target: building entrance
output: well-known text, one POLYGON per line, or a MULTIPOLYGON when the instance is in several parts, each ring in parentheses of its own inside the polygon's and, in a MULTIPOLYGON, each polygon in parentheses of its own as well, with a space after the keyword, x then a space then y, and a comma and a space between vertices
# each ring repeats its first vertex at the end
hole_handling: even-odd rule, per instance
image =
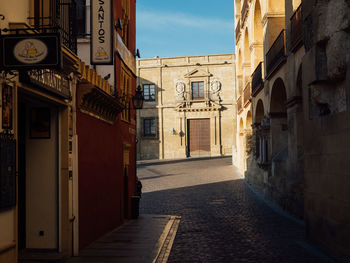
POLYGON ((58 107, 47 103, 32 99, 29 96, 19 95, 18 118, 18 200, 18 231, 19 249, 58 249, 58 152, 58 107))
POLYGON ((188 150, 189 156, 193 157, 206 156, 210 156, 211 152, 210 141, 210 119, 192 119, 188 120, 188 150))

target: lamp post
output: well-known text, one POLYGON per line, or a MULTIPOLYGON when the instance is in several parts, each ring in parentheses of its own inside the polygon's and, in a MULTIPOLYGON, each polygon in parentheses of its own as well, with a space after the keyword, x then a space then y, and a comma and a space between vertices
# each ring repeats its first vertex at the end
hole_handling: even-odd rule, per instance
POLYGON ((132 98, 132 101, 134 109, 142 109, 143 105, 144 99, 142 92, 141 87, 139 84, 136 90, 135 94, 132 98))
MULTIPOLYGON (((141 193, 142 184, 141 183, 138 179, 137 174, 137 170, 135 166, 135 177, 136 188, 135 195, 131 197, 132 207, 132 218, 136 219, 138 217, 139 213, 139 204, 141 193)), ((135 110, 142 109, 144 100, 140 84, 139 86, 138 84, 135 94, 132 98, 132 100, 133 106, 135 110)), ((137 147, 135 142, 135 159, 136 157, 137 147)))

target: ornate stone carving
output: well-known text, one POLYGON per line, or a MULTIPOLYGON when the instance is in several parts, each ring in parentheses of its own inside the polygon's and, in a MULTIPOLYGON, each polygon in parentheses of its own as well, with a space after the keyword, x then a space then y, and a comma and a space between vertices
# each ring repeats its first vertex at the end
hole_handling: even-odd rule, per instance
POLYGON ((185 99, 184 95, 185 91, 185 85, 184 81, 180 80, 176 80, 175 83, 175 91, 176 99, 179 100, 183 100, 185 99))
POLYGON ((210 84, 210 88, 211 98, 213 100, 220 100, 221 83, 218 79, 217 80, 216 78, 212 80, 210 84))

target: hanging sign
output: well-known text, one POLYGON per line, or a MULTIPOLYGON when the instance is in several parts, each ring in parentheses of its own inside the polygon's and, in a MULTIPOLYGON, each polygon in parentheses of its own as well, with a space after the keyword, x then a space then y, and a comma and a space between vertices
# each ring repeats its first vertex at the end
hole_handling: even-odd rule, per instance
POLYGON ((120 34, 115 34, 114 41, 115 50, 119 56, 127 66, 132 72, 132 73, 136 75, 136 60, 132 53, 129 50, 125 45, 122 39, 119 35, 120 34))
POLYGON ((113 65, 113 32, 112 21, 113 17, 112 15, 113 9, 112 0, 91 0, 91 64, 96 65, 113 65))
POLYGON ((65 98, 69 98, 71 96, 70 87, 70 82, 68 76, 65 75, 56 70, 44 69, 39 70, 21 71, 19 74, 19 81, 25 83, 35 85, 35 86, 65 98))
POLYGON ((1 66, 5 69, 12 69, 16 70, 27 69, 52 68, 61 68, 61 53, 60 38, 58 34, 36 34, 38 35, 31 34, 25 35, 21 34, 11 35, 4 35, 0 37, 1 45, 1 66))

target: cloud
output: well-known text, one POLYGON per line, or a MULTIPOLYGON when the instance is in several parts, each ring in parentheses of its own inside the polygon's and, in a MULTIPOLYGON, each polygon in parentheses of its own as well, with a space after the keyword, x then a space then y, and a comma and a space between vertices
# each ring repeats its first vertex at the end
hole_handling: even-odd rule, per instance
POLYGON ((183 13, 168 13, 152 11, 139 11, 137 15, 137 22, 138 28, 146 28, 149 30, 154 30, 159 31, 163 30, 167 28, 186 28, 186 30, 207 30, 205 31, 211 30, 227 32, 228 31, 234 30, 233 20, 225 20, 216 18, 202 17, 190 15, 183 13))

